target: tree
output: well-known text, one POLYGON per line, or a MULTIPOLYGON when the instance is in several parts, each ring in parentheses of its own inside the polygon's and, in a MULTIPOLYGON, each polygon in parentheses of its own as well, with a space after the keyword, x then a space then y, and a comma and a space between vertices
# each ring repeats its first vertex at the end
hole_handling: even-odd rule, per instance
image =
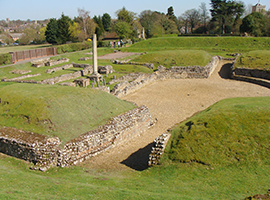
POLYGON ((85 10, 84 8, 82 9, 78 8, 78 12, 79 16, 76 20, 80 25, 83 31, 82 38, 84 40, 88 37, 87 30, 88 20, 90 12, 85 10))
MULTIPOLYGON (((206 26, 208 19, 209 21, 210 16, 209 18, 209 13, 206 7, 206 3, 202 2, 199 8, 199 13, 201 21, 202 22, 204 26, 204 30, 207 31, 207 24, 206 26)), ((206 33, 205 31, 204 33, 206 33)))
POLYGON ((190 25, 191 31, 192 34, 193 30, 200 20, 200 18, 199 11, 195 9, 191 9, 186 11, 185 12, 182 16, 182 18, 185 22, 186 28, 186 33, 187 31, 187 26, 190 25))
POLYGON ((134 31, 133 27, 134 23, 134 19, 136 15, 136 14, 130 11, 127 11, 124 6, 123 8, 119 10, 116 12, 118 19, 118 20, 115 25, 114 28, 116 32, 121 39, 128 38, 134 37, 133 36, 134 31))
POLYGON ((118 18, 118 20, 129 23, 129 24, 133 24, 131 23, 133 22, 136 15, 134 12, 129 11, 128 12, 124 6, 123 8, 117 11, 116 10, 116 14, 118 18))
POLYGON ((130 38, 133 32, 132 28, 131 28, 130 24, 124 21, 117 21, 117 23, 115 25, 115 29, 118 36, 122 39, 126 38, 130 38))
POLYGON ((29 44, 38 38, 38 36, 37 31, 33 28, 28 28, 26 29, 25 29, 23 33, 24 33, 22 37, 20 39, 20 43, 27 44, 29 44))
POLYGON ((211 0, 210 6, 211 4, 212 9, 210 9, 211 14, 212 18, 212 21, 218 21, 220 24, 220 30, 224 35, 225 31, 225 25, 229 25, 227 24, 232 21, 233 23, 243 15, 244 11, 244 4, 241 2, 237 2, 230 0, 211 0))
POLYGON ((56 44, 57 43, 58 33, 58 24, 56 19, 54 18, 52 18, 47 25, 47 27, 45 33, 45 37, 47 42, 52 44, 56 44))
POLYGON ((69 27, 71 26, 69 25, 74 23, 73 22, 69 17, 64 15, 65 14, 62 14, 60 19, 57 21, 58 27, 57 39, 57 43, 62 44, 66 43, 67 41, 71 40, 71 35, 69 27))
POLYGON ((168 18, 169 19, 175 22, 177 21, 177 19, 175 15, 174 16, 174 11, 172 6, 170 6, 167 10, 167 14, 166 15, 168 18))
POLYGON ((104 29, 101 16, 94 16, 93 19, 96 24, 95 34, 97 35, 97 40, 99 40, 99 39, 102 35, 104 33, 104 29))
POLYGON ((262 13, 256 12, 254 12, 248 15, 243 19, 242 24, 240 27, 240 31, 241 33, 245 33, 245 32, 251 35, 256 36, 264 36, 262 35, 266 34, 265 25, 264 16, 262 13))
POLYGON ((109 31, 111 26, 111 18, 109 14, 108 13, 104 13, 106 14, 103 14, 102 19, 102 23, 105 31, 109 31))
POLYGON ((70 37, 73 42, 78 41, 79 36, 81 32, 81 30, 78 23, 74 22, 72 24, 71 22, 69 27, 70 37))

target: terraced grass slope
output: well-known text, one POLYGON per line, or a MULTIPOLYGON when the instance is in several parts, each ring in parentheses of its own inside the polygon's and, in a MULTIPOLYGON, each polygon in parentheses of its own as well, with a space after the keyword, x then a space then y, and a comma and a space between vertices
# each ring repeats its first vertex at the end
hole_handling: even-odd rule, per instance
POLYGON ((262 50, 255 50, 257 51, 252 51, 244 53, 244 54, 239 57, 238 57, 237 61, 235 65, 235 68, 242 67, 246 68, 259 69, 264 69, 269 70, 270 68, 270 51, 262 50))
POLYGON ((208 52, 200 50, 170 50, 166 51, 161 51, 151 52, 141 56, 133 60, 133 61, 137 62, 141 62, 148 63, 146 62, 153 63, 157 68, 157 66, 162 65, 165 67, 169 68, 173 66, 193 66, 195 65, 200 66, 204 66, 211 60, 211 56, 208 52))
POLYGON ((258 164, 269 164, 270 148, 269 142, 270 136, 270 97, 262 97, 260 98, 238 98, 223 100, 219 102, 183 123, 173 130, 171 139, 167 148, 166 154, 169 159, 177 163, 190 163, 195 162, 211 166, 221 166, 244 163, 249 165, 258 164))
POLYGON ((0 86, 0 97, 1 101, 0 106, 0 126, 13 127, 28 131, 51 136, 58 136, 61 140, 65 142, 77 136, 95 128, 104 123, 112 117, 125 112, 136 107, 132 104, 121 100, 109 94, 94 89, 66 87, 54 85, 54 86, 30 84, 7 84, 0 86))
POLYGON ((256 49, 265 50, 263 49, 270 50, 270 38, 268 37, 254 38, 256 37, 171 37, 165 38, 159 38, 149 39, 135 44, 131 46, 131 49, 147 49, 151 50, 151 49, 155 50, 160 49, 160 50, 179 49, 194 49, 215 50, 229 50, 231 49, 241 51, 255 50, 256 49))

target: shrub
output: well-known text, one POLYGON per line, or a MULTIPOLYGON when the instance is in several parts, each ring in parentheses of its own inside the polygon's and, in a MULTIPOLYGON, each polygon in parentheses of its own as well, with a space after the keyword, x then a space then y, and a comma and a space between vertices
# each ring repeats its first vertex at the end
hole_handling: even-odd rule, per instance
POLYGON ((70 52, 78 51, 82 50, 89 49, 92 47, 92 42, 85 42, 81 43, 75 43, 65 44, 57 46, 56 45, 57 51, 57 53, 60 54, 70 52))
POLYGON ((8 53, 4 54, 0 54, 0 65, 6 64, 10 64, 11 62, 11 55, 8 53))

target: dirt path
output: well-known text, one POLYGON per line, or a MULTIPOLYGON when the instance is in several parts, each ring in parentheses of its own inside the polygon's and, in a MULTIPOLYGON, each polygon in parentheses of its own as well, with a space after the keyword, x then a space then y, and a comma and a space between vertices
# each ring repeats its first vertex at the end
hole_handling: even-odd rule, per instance
POLYGON ((139 105, 145 105, 149 108, 153 118, 158 118, 158 123, 153 127, 140 136, 132 139, 127 143, 112 149, 89 160, 81 164, 82 166, 91 168, 111 170, 144 170, 147 166, 147 162, 153 140, 159 135, 163 133, 169 128, 182 121, 188 118, 197 112, 205 109, 216 102, 222 99, 236 97, 270 96, 270 90, 267 88, 244 82, 236 81, 227 79, 230 66, 230 64, 222 60, 209 79, 188 79, 159 81, 145 87, 134 93, 122 98, 125 100, 135 102, 139 105))

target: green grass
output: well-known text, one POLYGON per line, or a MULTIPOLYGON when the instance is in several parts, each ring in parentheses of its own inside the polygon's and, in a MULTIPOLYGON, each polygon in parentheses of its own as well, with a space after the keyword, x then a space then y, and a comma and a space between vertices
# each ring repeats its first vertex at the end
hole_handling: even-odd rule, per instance
POLYGON ((12 52, 19 51, 34 49, 40 48, 44 48, 51 47, 51 45, 49 44, 45 45, 47 44, 42 44, 44 45, 26 45, 14 46, 0 47, 0 54, 12 52))
POLYGON ((239 56, 235 65, 235 68, 239 68, 241 67, 255 69, 264 69, 269 70, 270 68, 270 51, 268 50, 255 50, 257 51, 252 51, 242 54, 244 55, 239 56))
POLYGON ((258 164, 269 164, 270 147, 269 142, 270 136, 269 132, 270 128, 270 97, 261 97, 259 98, 238 98, 226 100, 223 100, 219 102, 183 123, 173 130, 171 140, 168 146, 167 153, 168 159, 174 162, 187 163, 195 162, 202 163, 208 166, 240 165, 242 163, 251 165, 258 164))
POLYGON ((137 62, 152 63, 157 67, 157 66, 162 65, 165 67, 169 68, 173 66, 195 66, 193 65, 201 66, 205 66, 211 59, 211 55, 205 51, 199 50, 172 50, 170 51, 163 51, 151 52, 134 59, 133 61, 137 62))
POLYGON ((24 130, 51 136, 57 136, 64 142, 65 142, 99 126, 100 124, 104 124, 112 117, 125 112, 136 107, 132 104, 121 100, 109 94, 94 89, 67 87, 55 85, 52 86, 48 85, 22 84, 7 84, 4 86, 0 87, 0 96, 2 103, 3 101, 10 102, 7 104, 4 103, 0 104, 0 125, 10 127, 20 128, 24 130))
POLYGON ((131 48, 145 49, 144 48, 150 49, 161 48, 164 50, 172 48, 176 49, 179 48, 190 48, 194 49, 195 48, 207 50, 222 49, 228 50, 229 49, 243 50, 266 49, 270 49, 270 38, 268 37, 257 38, 249 37, 171 37, 166 38, 156 38, 147 40, 134 44, 131 48))
MULTIPOLYGON (((269 109, 270 97, 262 98, 239 98, 224 100, 214 105, 175 128, 171 140, 161 164, 143 171, 121 171, 92 169, 85 163, 75 167, 65 168, 52 168, 46 172, 32 171, 28 169, 30 165, 23 161, 0 154, 0 180, 4 183, 0 189, 1 199, 188 199, 192 200, 201 199, 241 199, 258 193, 265 194, 270 186, 269 175, 270 171, 269 152, 269 109), (178 145, 180 140, 185 140, 184 146, 188 147, 192 146, 195 153, 188 154, 199 156, 198 159, 211 165, 206 165, 190 162, 183 163, 171 158, 176 154, 172 150, 176 141, 178 145), (216 156, 211 155, 205 156, 210 148, 215 150, 216 156), (226 154, 228 147, 239 154, 226 154), (188 132, 187 125, 191 120, 194 124, 188 132), (199 135, 206 133, 213 134, 210 138, 206 134, 205 138, 199 135), (235 155, 239 156, 240 161, 235 161, 235 155), (203 150, 197 151, 202 145, 204 146, 203 150), (179 137, 180 133, 184 137, 179 137)), ((187 154, 185 148, 178 148, 177 156, 187 154)))

